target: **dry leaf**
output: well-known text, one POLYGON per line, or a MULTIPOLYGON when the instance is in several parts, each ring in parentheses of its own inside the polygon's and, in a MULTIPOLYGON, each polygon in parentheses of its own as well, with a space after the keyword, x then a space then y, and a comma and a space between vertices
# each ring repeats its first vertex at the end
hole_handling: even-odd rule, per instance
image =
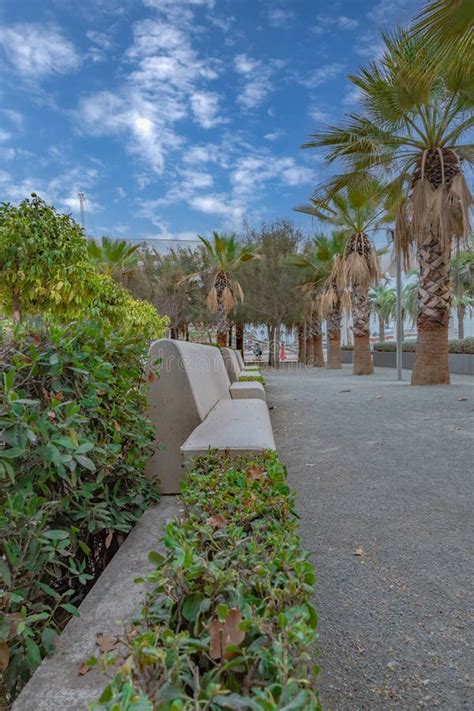
POLYGON ((156 380, 156 376, 152 370, 149 370, 147 376, 147 381, 150 385, 152 383, 156 380))
POLYGON ((228 522, 223 515, 218 514, 207 519, 207 524, 214 527, 215 528, 219 528, 217 529, 224 528, 227 524, 228 522))
POLYGON ((113 650, 117 645, 118 641, 116 638, 106 635, 102 634, 98 634, 96 639, 96 643, 99 648, 102 652, 108 652, 113 650))
POLYGON ((247 474, 250 479, 254 481, 255 480, 259 480, 263 478, 266 474, 266 472, 263 467, 257 465, 253 465, 247 470, 247 474))
POLYGON ((461 397, 460 396, 459 401, 467 401, 468 398, 466 397, 461 397))
POLYGON ((353 554, 355 556, 362 556, 364 555, 364 551, 362 547, 363 546, 357 546, 354 551, 353 554))
POLYGON ((229 659, 233 657, 232 653, 226 652, 226 647, 233 645, 238 646, 245 640, 245 632, 241 631, 239 627, 241 622, 241 612, 236 608, 232 608, 227 614, 225 623, 217 619, 212 622, 210 628, 210 656, 213 660, 222 658, 229 659))
POLYGON ((79 667, 79 675, 83 676, 89 672, 91 668, 87 663, 88 662, 83 662, 79 667))
POLYGON ((339 391, 342 393, 352 392, 351 391, 351 389, 343 389, 339 391))
POLYGON ((56 418, 56 413, 53 411, 48 411, 48 416, 51 420, 55 420, 56 418))
POLYGON ((6 641, 2 641, 0 644, 0 670, 6 670, 8 666, 9 662, 9 650, 8 645, 6 641))
POLYGON ((98 388, 97 391, 96 391, 99 396, 102 396, 107 392, 103 389, 98 388))
POLYGON ((105 540, 105 546, 107 550, 110 546, 112 542, 113 538, 113 532, 110 532, 107 536, 105 540))
POLYGON ((116 421, 114 420, 113 422, 114 428, 116 431, 120 431, 121 429, 121 428, 120 424, 116 421))

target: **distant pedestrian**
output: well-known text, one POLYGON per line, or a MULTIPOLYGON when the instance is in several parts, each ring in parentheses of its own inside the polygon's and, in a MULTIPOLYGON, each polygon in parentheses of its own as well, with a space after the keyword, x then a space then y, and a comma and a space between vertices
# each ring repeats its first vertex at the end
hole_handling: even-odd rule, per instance
POLYGON ((262 350, 259 344, 257 342, 254 347, 254 351, 255 357, 257 361, 261 361, 260 360, 263 354, 262 350))
POLYGON ((281 362, 286 360, 287 358, 284 341, 280 343, 279 357, 279 361, 281 362))

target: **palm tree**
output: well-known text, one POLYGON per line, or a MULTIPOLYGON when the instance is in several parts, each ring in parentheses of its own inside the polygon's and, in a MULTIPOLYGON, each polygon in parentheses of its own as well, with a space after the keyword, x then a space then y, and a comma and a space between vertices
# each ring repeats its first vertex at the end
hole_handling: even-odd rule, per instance
POLYGON ((385 325, 393 314, 396 306, 396 291, 393 287, 389 287, 386 285, 379 285, 372 288, 369 292, 369 306, 371 311, 377 315, 379 323, 379 342, 385 342, 385 325))
MULTIPOLYGON (((425 6, 416 17, 413 32, 422 36, 431 49, 434 61, 440 63, 446 63, 451 61, 453 57, 462 57, 461 71, 472 72, 472 67, 474 63, 473 48, 474 0, 434 0, 425 6)), ((427 67, 427 71, 433 71, 433 65, 427 67)))
MULTIPOLYGON (((353 185, 331 194, 327 193, 319 197, 313 197, 310 205, 298 206, 296 210, 313 216, 336 227, 345 240, 343 252, 333 272, 333 279, 343 297, 350 293, 350 306, 352 313, 354 340, 354 353, 353 374, 360 375, 373 373, 373 368, 370 351, 370 318, 368 298, 369 286, 377 284, 380 274, 378 256, 368 232, 382 225, 388 219, 381 195, 380 185, 371 180, 371 189, 364 185, 363 189, 353 185)), ((346 297, 343 306, 349 307, 346 297)))
POLYGON ((90 258, 101 272, 110 276, 127 286, 128 279, 137 267, 139 262, 139 252, 140 244, 132 245, 125 240, 116 240, 105 236, 101 238, 101 244, 91 240, 88 243, 88 250, 90 258))
MULTIPOLYGON (((323 234, 316 235, 310 243, 309 249, 304 254, 291 257, 288 261, 289 265, 298 267, 303 270, 304 278, 309 280, 302 287, 306 289, 312 286, 312 291, 319 291, 318 299, 314 309, 314 316, 319 320, 319 335, 321 331, 320 316, 325 316, 327 323, 328 349, 327 360, 327 368, 332 369, 341 368, 340 341, 341 315, 341 295, 334 276, 338 263, 344 250, 346 239, 345 235, 334 231, 330 238, 323 234)), ((313 359, 317 357, 324 365, 324 357, 322 351, 322 338, 317 335, 315 340, 312 336, 312 351, 313 359)), ((315 327, 312 323, 312 332, 314 335, 315 327)))
MULTIPOLYGON (((259 257, 249 247, 239 244, 235 236, 220 235, 214 231, 212 241, 203 237, 199 237, 203 245, 205 262, 203 274, 210 277, 210 287, 207 298, 208 307, 210 312, 216 315, 217 339, 217 345, 224 348, 227 344, 229 328, 228 323, 228 316, 235 308, 239 300, 243 301, 243 290, 234 275, 242 264, 259 257)), ((190 275, 189 279, 197 275, 190 275)))
POLYGON ((415 363, 412 375, 412 384, 448 383, 448 325, 451 299, 450 286, 450 256, 452 243, 467 239, 469 232, 469 209, 472 199, 463 174, 462 161, 473 159, 474 146, 462 144, 463 135, 474 125, 468 93, 468 82, 458 63, 438 68, 437 72, 424 72, 423 67, 431 60, 432 51, 419 35, 410 35, 400 32, 392 37, 384 36, 386 50, 380 64, 373 63, 351 78, 360 91, 364 114, 350 114, 343 127, 329 127, 314 135, 306 147, 325 147, 329 149, 328 161, 341 159, 345 167, 344 175, 331 179, 327 189, 335 192, 343 185, 358 182, 368 171, 379 177, 391 176, 386 191, 399 204, 395 234, 396 248, 404 254, 407 269, 412 246, 416 250, 420 271, 418 338, 415 363))

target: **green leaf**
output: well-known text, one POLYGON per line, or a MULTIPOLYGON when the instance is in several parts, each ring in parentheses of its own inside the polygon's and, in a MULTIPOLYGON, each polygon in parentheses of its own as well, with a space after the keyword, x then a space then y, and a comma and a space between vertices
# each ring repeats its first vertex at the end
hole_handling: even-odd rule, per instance
POLYGON ((45 538, 52 540, 64 540, 68 538, 69 538, 69 531, 63 530, 48 530, 50 531, 43 532, 42 536, 45 538))
POLYGON ((204 595, 200 593, 195 593, 185 598, 182 607, 182 614, 185 619, 190 622, 194 622, 199 612, 201 603, 204 599, 204 595))
POLYGON ((148 561, 153 565, 161 566, 165 558, 162 554, 156 551, 150 551, 148 554, 148 561))
POLYGON ((94 462, 89 458, 85 456, 75 454, 74 457, 78 464, 92 472, 96 472, 96 467, 94 462))
POLYGON ((0 457, 7 459, 14 459, 23 456, 25 453, 25 449, 17 447, 13 447, 8 449, 0 449, 0 457))
POLYGON ((77 607, 69 603, 65 603, 61 604, 61 608, 62 608, 72 615, 78 617, 80 617, 80 612, 77 607))
POLYGON ((42 631, 41 635, 41 639, 44 647, 47 654, 50 655, 55 651, 55 647, 58 636, 57 632, 52 628, 47 627, 42 631))
POLYGON ((11 576, 10 570, 6 562, 0 557, 0 575, 4 582, 7 587, 10 587, 12 581, 11 576))

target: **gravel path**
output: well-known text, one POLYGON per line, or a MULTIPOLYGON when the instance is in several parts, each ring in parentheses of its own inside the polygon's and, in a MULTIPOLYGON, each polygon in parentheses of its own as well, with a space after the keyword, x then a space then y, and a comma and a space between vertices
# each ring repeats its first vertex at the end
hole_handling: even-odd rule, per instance
POLYGON ((446 711, 474 708, 474 689, 468 673, 474 669, 473 642, 469 614, 472 604, 473 538, 474 378, 454 375, 452 386, 412 387, 407 382, 397 383, 393 369, 380 368, 374 377, 355 377, 350 374, 351 365, 340 371, 286 370, 265 372, 268 397, 279 454, 288 466, 290 483, 297 492, 303 544, 311 552, 318 576, 316 603, 320 618, 320 690, 324 711, 347 709, 442 709, 446 711))

